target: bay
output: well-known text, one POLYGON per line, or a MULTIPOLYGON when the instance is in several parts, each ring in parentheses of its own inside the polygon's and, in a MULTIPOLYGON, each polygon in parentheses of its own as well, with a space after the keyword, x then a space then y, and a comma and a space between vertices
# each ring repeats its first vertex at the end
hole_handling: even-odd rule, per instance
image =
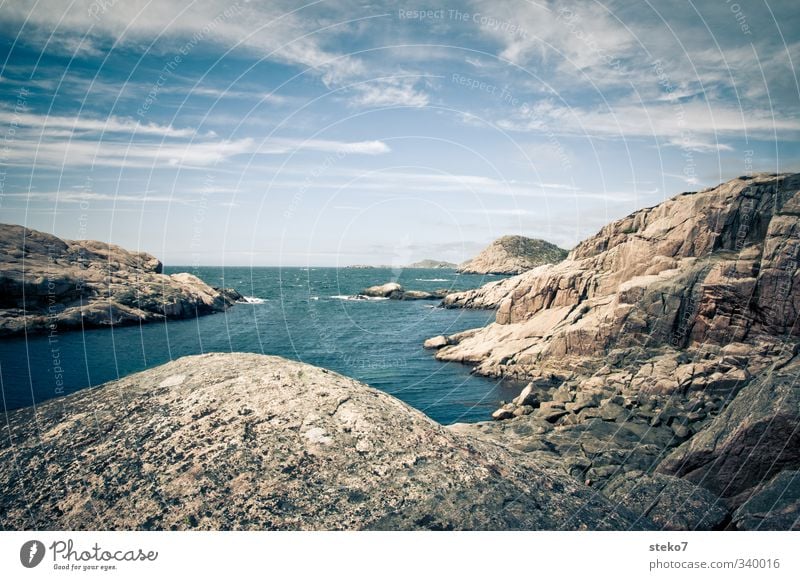
POLYGON ((367 286, 396 280, 407 289, 430 291, 445 288, 451 291, 476 287, 497 277, 459 275, 453 270, 325 268, 170 267, 165 273, 190 271, 212 285, 236 288, 252 302, 239 304, 222 313, 185 320, 124 327, 59 333, 54 341, 43 335, 0 340, 0 377, 5 410, 29 405, 128 375, 186 355, 214 352, 249 352, 276 355, 331 369, 391 394, 443 424, 486 420, 501 400, 510 400, 520 391, 520 385, 473 375, 465 364, 439 362, 421 346, 426 338, 483 326, 494 320, 494 312, 435 308, 438 301, 357 300, 351 298, 367 286))

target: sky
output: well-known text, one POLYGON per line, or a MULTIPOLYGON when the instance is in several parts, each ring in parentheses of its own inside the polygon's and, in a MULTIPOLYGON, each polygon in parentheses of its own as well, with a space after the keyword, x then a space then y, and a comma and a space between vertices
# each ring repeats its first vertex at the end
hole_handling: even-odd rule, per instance
POLYGON ((683 192, 701 189, 744 174, 800 171, 800 11, 795 0, 640 0, 537 2, 524 0, 409 3, 324 0, 313 2, 222 0, 0 0, 0 222, 21 224, 69 239, 95 239, 154 254, 167 265, 342 266, 353 264, 404 264, 426 258, 461 262, 501 235, 518 234, 547 240, 569 249, 610 221, 683 192))

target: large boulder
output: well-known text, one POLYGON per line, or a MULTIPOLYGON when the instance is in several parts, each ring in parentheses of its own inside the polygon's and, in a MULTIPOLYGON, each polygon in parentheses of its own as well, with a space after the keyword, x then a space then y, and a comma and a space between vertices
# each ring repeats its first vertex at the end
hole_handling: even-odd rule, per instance
POLYGON ((388 298, 400 298, 404 292, 403 287, 398 283, 394 282, 390 282, 381 285, 377 285, 366 288, 362 290, 361 295, 369 297, 388 298))
POLYGON ((0 528, 7 529, 470 529, 482 530, 527 529, 634 529, 651 527, 647 519, 632 523, 636 517, 560 471, 523 454, 446 429, 391 396, 324 369, 273 357, 250 354, 210 354, 183 358, 103 386, 8 414, 0 441, 0 528))
POLYGON ((161 262, 149 254, 129 251, 114 245, 91 240, 75 241, 63 240, 52 235, 20 226, 0 224, 0 336, 34 332, 131 324, 174 318, 185 318, 222 311, 242 298, 235 290, 213 288, 189 273, 163 275, 161 262))

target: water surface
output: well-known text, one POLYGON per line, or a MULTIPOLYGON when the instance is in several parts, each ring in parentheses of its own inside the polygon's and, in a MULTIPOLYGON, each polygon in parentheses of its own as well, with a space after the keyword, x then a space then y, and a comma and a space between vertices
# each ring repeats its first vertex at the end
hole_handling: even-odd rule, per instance
POLYGON ((165 272, 191 271, 213 286, 233 287, 254 300, 252 304, 239 304, 226 312, 189 320, 152 323, 139 326, 59 333, 55 342, 41 336, 0 341, 0 376, 5 409, 17 408, 99 384, 191 354, 240 351, 277 355, 328 368, 390 393, 442 423, 486 420, 500 401, 516 396, 520 386, 471 375, 469 366, 436 361, 431 352, 421 348, 425 338, 486 325, 494 319, 494 312, 433 308, 439 301, 348 300, 366 286, 397 280, 407 289, 423 290, 475 288, 495 277, 460 275, 448 270, 415 270, 310 268, 202 268, 172 267, 165 272))

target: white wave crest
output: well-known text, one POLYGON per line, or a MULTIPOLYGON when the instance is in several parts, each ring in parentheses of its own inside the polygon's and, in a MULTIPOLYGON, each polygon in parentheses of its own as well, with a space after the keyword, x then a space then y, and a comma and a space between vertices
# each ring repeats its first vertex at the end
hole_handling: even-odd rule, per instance
POLYGON ((243 296, 242 300, 238 301, 241 303, 250 304, 262 304, 266 302, 267 300, 262 298, 251 296, 243 296))

